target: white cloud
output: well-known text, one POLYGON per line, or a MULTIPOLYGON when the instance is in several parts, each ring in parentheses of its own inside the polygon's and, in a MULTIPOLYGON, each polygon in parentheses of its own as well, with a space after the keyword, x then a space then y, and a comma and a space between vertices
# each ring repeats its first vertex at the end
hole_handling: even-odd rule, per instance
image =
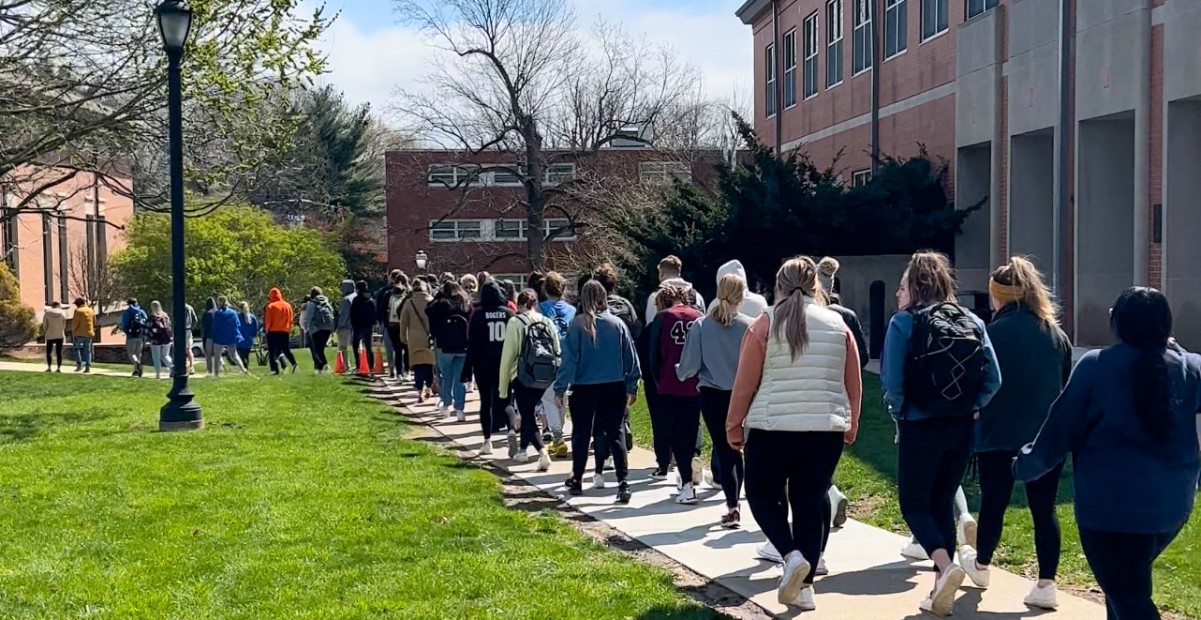
MULTIPOLYGON (((620 25, 631 35, 645 38, 653 44, 667 44, 679 52, 680 56, 696 65, 703 76, 705 91, 714 98, 728 101, 736 92, 744 99, 749 98, 752 81, 752 55, 751 32, 732 14, 739 3, 735 0, 721 0, 725 6, 703 10, 686 6, 652 7, 648 0, 575 0, 581 29, 590 29, 597 18, 620 25)), ((438 52, 430 48, 417 31, 394 24, 390 12, 380 16, 388 25, 358 23, 342 14, 317 45, 329 58, 329 72, 318 81, 336 86, 354 103, 370 103, 374 111, 384 114, 393 102, 393 93, 398 88, 418 88, 420 79, 427 73, 431 58, 438 52)))

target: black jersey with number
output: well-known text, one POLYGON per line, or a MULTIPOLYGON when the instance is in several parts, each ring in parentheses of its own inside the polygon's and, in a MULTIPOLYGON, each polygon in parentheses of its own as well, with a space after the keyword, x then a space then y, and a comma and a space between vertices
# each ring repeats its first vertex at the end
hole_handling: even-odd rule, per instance
POLYGON ((480 307, 474 311, 470 321, 467 363, 477 378, 482 375, 494 377, 499 377, 499 370, 508 322, 515 314, 507 305, 503 289, 493 280, 482 286, 480 307))

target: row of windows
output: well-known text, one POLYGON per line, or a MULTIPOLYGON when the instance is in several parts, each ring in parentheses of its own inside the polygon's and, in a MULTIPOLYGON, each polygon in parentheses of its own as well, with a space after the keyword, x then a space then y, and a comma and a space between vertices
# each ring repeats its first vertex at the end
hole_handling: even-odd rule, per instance
MULTIPOLYGON (((456 219, 456 220, 430 221, 429 236, 431 241, 439 242, 462 241, 523 241, 527 239, 528 225, 527 220, 507 219, 456 219)), ((561 218, 548 218, 543 221, 542 235, 545 239, 553 234, 556 241, 571 241, 577 238, 575 231, 571 227, 569 220, 561 218)))
MULTIPOLYGON (((843 82, 844 0, 827 0, 824 10, 825 24, 826 70, 825 85, 829 89, 843 82)), ((852 4, 852 74, 856 75, 871 68, 874 60, 873 0, 845 0, 852 4)), ((817 73, 818 65, 820 11, 814 11, 803 21, 802 94, 804 100, 815 96, 819 90, 817 73)), ((885 0, 883 53, 885 61, 907 50, 908 5, 910 0, 885 0)), ((798 99, 796 79, 797 69, 796 28, 784 34, 782 42, 783 82, 783 104, 786 110, 796 104, 798 99)), ((949 0, 912 0, 920 3, 922 41, 928 40, 941 34, 949 29, 949 0)), ((776 83, 776 49, 774 41, 765 48, 765 114, 769 118, 777 114, 776 83)), ((997 6, 999 0, 965 0, 966 16, 971 18, 997 6)))
MULTIPOLYGON (((524 173, 524 166, 515 167, 499 164, 489 165, 430 165, 427 182, 431 186, 454 188, 463 186, 472 187, 520 187, 523 183, 521 177, 524 173)), ((640 162, 640 179, 642 183, 650 185, 666 185, 674 178, 685 183, 692 183, 692 168, 685 162, 652 162, 640 162)), ((546 169, 544 183, 548 185, 555 185, 575 179, 575 164, 552 164, 546 169)))

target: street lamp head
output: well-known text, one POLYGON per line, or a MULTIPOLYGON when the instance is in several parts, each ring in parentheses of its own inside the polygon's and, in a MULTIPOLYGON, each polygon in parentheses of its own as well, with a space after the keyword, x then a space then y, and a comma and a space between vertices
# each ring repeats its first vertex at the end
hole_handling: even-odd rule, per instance
POLYGON ((164 0, 155 8, 155 13, 164 48, 169 55, 176 56, 182 55, 190 32, 193 14, 192 10, 184 0, 164 0))
POLYGON ((428 262, 428 257, 424 251, 419 251, 416 256, 415 259, 418 270, 423 270, 427 268, 428 262))

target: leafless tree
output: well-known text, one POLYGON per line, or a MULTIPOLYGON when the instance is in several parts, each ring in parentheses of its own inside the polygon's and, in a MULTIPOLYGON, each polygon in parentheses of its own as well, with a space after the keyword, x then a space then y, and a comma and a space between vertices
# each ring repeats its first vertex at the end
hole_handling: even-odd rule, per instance
MULTIPOLYGON (((111 308, 116 300, 117 288, 112 272, 107 262, 89 254, 87 244, 80 242, 71 247, 69 274, 69 289, 72 296, 82 296, 93 306, 97 313, 103 315, 111 308)), ((71 300, 64 300, 67 304, 71 300)))
MULTIPOLYGON (((490 151, 498 162, 472 169, 467 178, 456 183, 461 190, 474 184, 473 177, 493 171, 516 176, 524 190, 519 200, 498 207, 501 212, 519 214, 527 223, 526 257, 533 268, 546 268, 546 242, 588 225, 573 189, 582 179, 557 182, 551 175, 554 164, 585 161, 618 139, 653 143, 654 133, 685 116, 696 95, 691 86, 699 82, 697 70, 670 50, 630 38, 618 28, 599 23, 590 38, 578 35, 576 17, 568 0, 395 0, 401 20, 420 29, 440 52, 422 90, 400 91, 395 113, 425 141, 460 153, 467 159, 490 151), (566 216, 570 224, 547 232, 545 219, 566 216)), ((466 190, 461 206, 472 201, 466 190)))

